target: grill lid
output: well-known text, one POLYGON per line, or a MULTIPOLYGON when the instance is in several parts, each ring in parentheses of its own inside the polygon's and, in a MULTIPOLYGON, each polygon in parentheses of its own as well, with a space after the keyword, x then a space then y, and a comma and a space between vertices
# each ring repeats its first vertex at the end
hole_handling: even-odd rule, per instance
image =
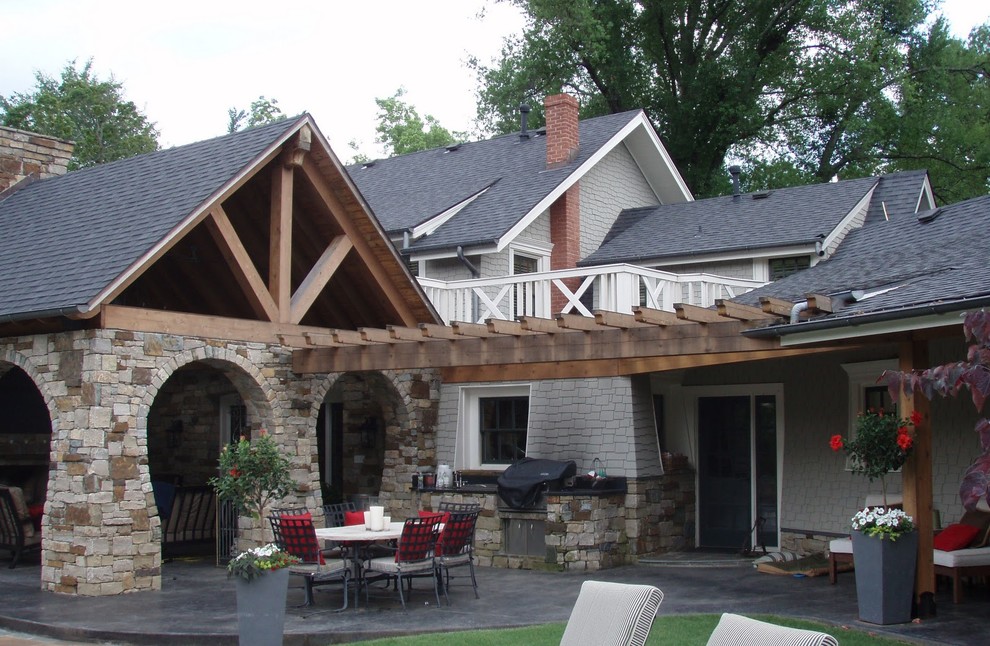
POLYGON ((551 483, 560 483, 563 479, 576 475, 576 465, 575 461, 561 461, 532 458, 524 458, 507 467, 497 480, 497 492, 502 499, 510 508, 519 509, 533 507, 544 485, 551 483))

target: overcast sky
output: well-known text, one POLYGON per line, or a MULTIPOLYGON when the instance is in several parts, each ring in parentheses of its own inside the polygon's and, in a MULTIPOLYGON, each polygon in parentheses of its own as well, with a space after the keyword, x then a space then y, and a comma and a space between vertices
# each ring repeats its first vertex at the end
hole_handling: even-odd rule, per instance
MULTIPOLYGON (((340 157, 346 161, 354 155, 347 143, 356 139, 365 155, 382 155, 374 141, 377 109, 373 99, 392 95, 400 86, 408 90, 405 99, 423 115, 432 114, 449 130, 471 131, 475 112, 475 78, 464 63, 470 54, 487 63, 498 56, 503 37, 520 32, 524 20, 513 7, 487 0, 292 0, 271 1, 169 0, 165 3, 142 0, 0 0, 3 34, 0 43, 0 95, 32 91, 36 70, 56 77, 68 60, 93 58, 95 71, 101 79, 112 75, 123 84, 126 94, 159 127, 161 145, 168 147, 225 134, 228 107, 246 108, 260 95, 276 99, 286 115, 310 111, 340 157)), ((984 0, 945 0, 943 10, 959 37, 965 37, 971 27, 990 20, 990 5, 984 0)))

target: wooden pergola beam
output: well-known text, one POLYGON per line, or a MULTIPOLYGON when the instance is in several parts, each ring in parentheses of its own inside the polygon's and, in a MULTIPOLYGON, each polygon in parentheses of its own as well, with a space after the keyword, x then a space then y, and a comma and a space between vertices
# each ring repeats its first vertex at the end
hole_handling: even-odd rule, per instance
POLYGON ((643 307, 633 307, 633 314, 637 321, 648 323, 655 325, 668 326, 690 324, 685 320, 679 319, 675 313, 666 311, 643 307))
POLYGON ((359 348, 304 349, 295 353, 293 361, 294 370, 299 373, 410 368, 526 364, 612 359, 634 359, 647 357, 739 352, 778 349, 779 340, 771 338, 750 338, 739 334, 752 325, 742 322, 729 320, 706 325, 690 324, 665 328, 657 326, 622 329, 598 327, 592 331, 555 335, 552 342, 544 335, 492 335, 486 331, 486 337, 474 338, 456 334, 449 328, 425 324, 420 327, 432 337, 453 340, 443 343, 377 344, 359 348))
POLYGON ((720 317, 716 311, 689 304, 681 303, 676 303, 674 306, 676 315, 680 319, 704 324, 723 321, 725 317, 720 317))
POLYGON ((497 334, 519 336, 536 334, 538 333, 524 328, 520 322, 501 319, 486 319, 486 325, 489 331, 493 334, 497 334))
POLYGON ((557 325, 561 328, 572 330, 581 330, 585 331, 598 330, 602 327, 597 323, 595 319, 575 314, 559 314, 556 318, 557 325))
POLYGON ((713 353, 620 359, 606 359, 547 363, 547 362, 506 365, 458 366, 440 368, 443 384, 501 381, 520 381, 625 376, 651 373, 795 356, 804 356, 834 351, 836 348, 824 347, 810 348, 793 348, 727 353, 713 353))
POLYGON ((557 323, 556 319, 552 319, 524 316, 519 318, 520 325, 524 329, 533 332, 537 332, 549 334, 553 334, 564 331, 557 323))
POLYGON ((716 308, 719 315, 723 317, 732 318, 745 321, 772 320, 779 320, 778 316, 764 312, 762 309, 733 302, 722 299, 716 299, 716 308))
POLYGON ((639 321, 634 315, 601 310, 595 310, 593 314, 597 325, 625 329, 636 327, 643 327, 650 326, 650 323, 639 321))

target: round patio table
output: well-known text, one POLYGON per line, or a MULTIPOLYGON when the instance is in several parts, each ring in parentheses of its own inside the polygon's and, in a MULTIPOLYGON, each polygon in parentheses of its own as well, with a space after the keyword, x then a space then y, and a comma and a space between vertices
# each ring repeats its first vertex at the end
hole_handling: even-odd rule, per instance
POLYGON ((383 541, 395 541, 401 537, 404 525, 404 521, 392 521, 386 529, 376 531, 366 528, 365 524, 315 529, 317 539, 335 541, 346 547, 346 553, 348 553, 353 564, 353 571, 357 577, 358 586, 355 592, 355 607, 357 607, 357 600, 361 586, 367 585, 373 581, 365 578, 361 562, 361 552, 360 547, 383 541))

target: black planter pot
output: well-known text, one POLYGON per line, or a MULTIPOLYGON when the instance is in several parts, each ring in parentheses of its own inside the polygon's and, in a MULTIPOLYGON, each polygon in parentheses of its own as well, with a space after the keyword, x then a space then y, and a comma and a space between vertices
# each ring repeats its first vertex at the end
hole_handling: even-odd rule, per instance
POLYGON ((867 536, 858 530, 851 533, 859 614, 860 621, 884 625, 910 622, 914 589, 918 542, 917 531, 905 533, 895 541, 867 536))

